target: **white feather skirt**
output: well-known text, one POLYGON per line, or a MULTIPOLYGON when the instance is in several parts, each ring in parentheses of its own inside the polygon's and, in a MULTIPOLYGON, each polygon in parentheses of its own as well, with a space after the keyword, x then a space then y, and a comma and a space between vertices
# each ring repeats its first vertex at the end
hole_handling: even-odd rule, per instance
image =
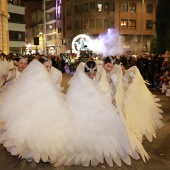
POLYGON ((45 162, 56 160, 60 157, 67 155, 72 154, 77 150, 76 142, 78 143, 74 130, 75 125, 73 123, 72 119, 63 99, 61 92, 57 91, 51 82, 48 73, 43 65, 39 61, 35 60, 32 61, 0 103, 0 116, 1 128, 0 141, 7 149, 12 155, 17 155, 22 158, 31 159, 38 163, 41 160, 45 162))

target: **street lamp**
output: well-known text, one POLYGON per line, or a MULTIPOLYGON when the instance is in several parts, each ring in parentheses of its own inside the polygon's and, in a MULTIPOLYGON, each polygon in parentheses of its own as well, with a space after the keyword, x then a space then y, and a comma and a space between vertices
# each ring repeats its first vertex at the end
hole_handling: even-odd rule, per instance
POLYGON ((143 21, 144 7, 144 0, 142 0, 141 11, 141 54, 143 50, 143 21))

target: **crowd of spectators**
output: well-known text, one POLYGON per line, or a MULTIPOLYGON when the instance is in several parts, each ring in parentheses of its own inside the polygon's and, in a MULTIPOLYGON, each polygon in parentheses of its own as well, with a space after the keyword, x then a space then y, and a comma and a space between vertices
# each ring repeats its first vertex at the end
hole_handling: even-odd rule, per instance
POLYGON ((134 55, 128 56, 120 56, 119 60, 124 65, 126 69, 130 68, 132 66, 137 66, 143 78, 147 83, 148 81, 148 88, 153 88, 157 90, 159 90, 163 93, 167 93, 165 92, 169 89, 170 83, 170 56, 156 55, 148 54, 144 54, 142 55, 137 55, 139 56, 134 55))

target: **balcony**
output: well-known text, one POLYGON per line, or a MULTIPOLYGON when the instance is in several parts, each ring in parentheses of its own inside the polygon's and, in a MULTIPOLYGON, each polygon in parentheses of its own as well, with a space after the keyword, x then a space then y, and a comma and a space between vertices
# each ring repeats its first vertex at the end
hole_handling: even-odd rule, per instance
POLYGON ((46 19, 46 24, 52 24, 56 22, 56 12, 52 12, 54 13, 47 14, 46 19))
POLYGON ((53 12, 56 8, 56 3, 57 2, 53 1, 47 5, 46 8, 46 12, 51 13, 49 12, 53 12))

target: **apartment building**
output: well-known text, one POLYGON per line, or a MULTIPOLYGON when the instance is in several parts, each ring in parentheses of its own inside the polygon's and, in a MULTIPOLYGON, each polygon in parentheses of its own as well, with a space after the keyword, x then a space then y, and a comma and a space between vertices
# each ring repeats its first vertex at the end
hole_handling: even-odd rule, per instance
POLYGON ((79 34, 85 34, 90 35, 94 37, 100 34, 105 32, 109 28, 114 28, 118 30, 123 44, 124 52, 135 52, 133 53, 150 52, 150 43, 152 39, 155 35, 155 28, 154 21, 155 23, 156 1, 154 0, 112 0, 114 1, 106 0, 97 1, 93 0, 80 0, 82 1, 65 0, 64 9, 65 7, 64 20, 65 20, 64 37, 66 44, 70 44, 70 43, 75 36, 79 34))
POLYGON ((6 54, 10 53, 9 52, 9 43, 8 28, 8 21, 9 17, 8 10, 7 1, 0 1, 0 53, 2 53, 2 52, 6 54))
POLYGON ((25 13, 24 0, 8 0, 8 10, 10 17, 8 21, 9 39, 9 51, 12 53, 22 53, 23 46, 24 48, 25 46, 25 13))
POLYGON ((42 5, 43 7, 43 34, 44 42, 43 46, 45 54, 58 54, 73 50, 71 44, 75 36, 82 34, 88 35, 94 38, 107 31, 108 28, 112 28, 117 29, 120 35, 120 38, 123 44, 124 53, 135 53, 150 52, 150 44, 152 39, 155 35, 155 24, 156 0, 102 0, 98 1, 94 0, 44 0, 42 5))

